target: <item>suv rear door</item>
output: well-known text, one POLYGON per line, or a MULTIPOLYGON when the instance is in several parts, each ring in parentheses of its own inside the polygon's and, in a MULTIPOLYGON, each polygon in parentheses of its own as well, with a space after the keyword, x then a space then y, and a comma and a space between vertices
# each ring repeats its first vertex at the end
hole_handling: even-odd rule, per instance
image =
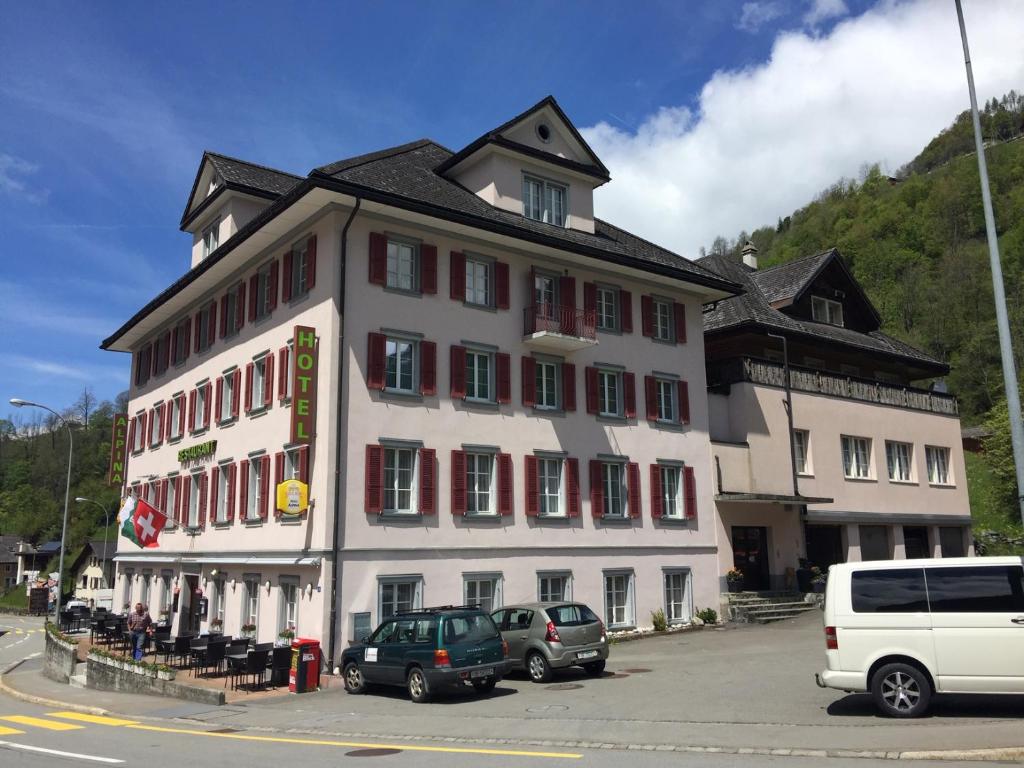
POLYGON ((601 635, 601 621, 585 604, 564 604, 549 607, 545 609, 551 622, 555 625, 563 645, 567 647, 582 646, 600 642, 601 635))
POLYGON ((471 667, 497 663, 503 660, 502 638, 490 616, 482 612, 466 613, 444 616, 442 642, 448 652, 452 667, 471 667))

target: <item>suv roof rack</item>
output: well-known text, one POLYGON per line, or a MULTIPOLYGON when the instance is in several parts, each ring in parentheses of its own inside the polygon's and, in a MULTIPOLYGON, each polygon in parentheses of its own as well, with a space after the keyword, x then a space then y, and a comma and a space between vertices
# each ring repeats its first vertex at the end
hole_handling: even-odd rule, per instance
POLYGON ((422 608, 399 612, 394 615, 434 614, 441 611, 454 610, 480 610, 480 604, 468 604, 464 605, 449 605, 429 607, 422 608))

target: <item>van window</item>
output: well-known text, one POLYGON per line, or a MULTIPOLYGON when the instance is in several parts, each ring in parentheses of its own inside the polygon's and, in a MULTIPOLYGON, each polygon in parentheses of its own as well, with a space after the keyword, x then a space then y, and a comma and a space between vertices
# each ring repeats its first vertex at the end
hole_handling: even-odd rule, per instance
POLYGON ((852 575, 852 606, 855 613, 902 613, 927 612, 928 608, 923 569, 856 570, 852 575))
POLYGON ((929 599, 932 612, 940 613, 953 612, 975 613, 1006 612, 1019 613, 1024 612, 1024 569, 1020 566, 965 566, 963 567, 931 568, 926 570, 929 599))

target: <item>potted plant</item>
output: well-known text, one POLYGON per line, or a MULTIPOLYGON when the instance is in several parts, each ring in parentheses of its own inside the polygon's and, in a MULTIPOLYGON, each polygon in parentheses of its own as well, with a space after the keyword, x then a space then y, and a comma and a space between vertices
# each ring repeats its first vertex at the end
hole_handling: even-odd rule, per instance
POLYGON ((278 633, 278 645, 283 646, 290 645, 295 636, 295 632, 292 628, 287 628, 278 633))
POLYGON ((251 638, 255 636, 256 629, 256 625, 253 623, 246 623, 241 625, 240 630, 242 636, 247 638, 251 638))
POLYGON ((223 620, 219 618, 215 618, 210 621, 210 632, 213 633, 218 634, 222 633, 223 624, 223 620))
POLYGON ((814 593, 824 593, 826 586, 828 577, 827 572, 823 572, 818 566, 814 566, 811 568, 812 574, 811 583, 812 589, 814 593))
POLYGON ((726 577, 729 592, 733 593, 740 592, 743 586, 744 578, 743 572, 736 568, 732 568, 727 572, 726 577))

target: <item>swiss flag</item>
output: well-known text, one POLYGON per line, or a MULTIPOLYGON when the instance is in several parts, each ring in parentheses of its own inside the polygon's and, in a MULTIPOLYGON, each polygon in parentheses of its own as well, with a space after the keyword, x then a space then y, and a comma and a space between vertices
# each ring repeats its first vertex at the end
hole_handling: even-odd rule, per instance
POLYGON ((132 521, 135 531, 137 541, 143 548, 158 548, 158 537, 166 523, 166 515, 156 509, 143 499, 137 499, 132 521))

